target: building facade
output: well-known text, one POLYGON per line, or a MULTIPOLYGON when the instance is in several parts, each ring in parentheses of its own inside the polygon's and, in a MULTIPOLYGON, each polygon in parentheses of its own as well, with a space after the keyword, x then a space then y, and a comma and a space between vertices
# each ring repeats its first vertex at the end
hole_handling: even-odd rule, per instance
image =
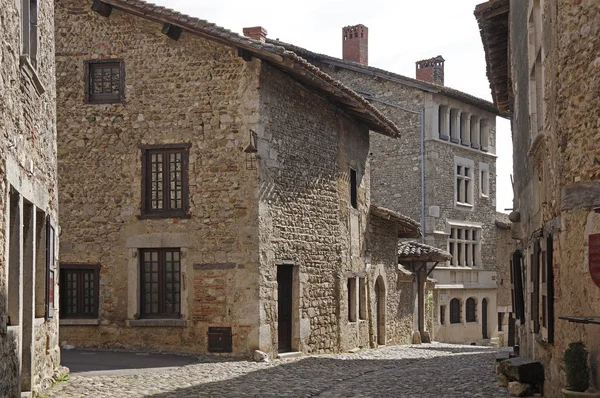
POLYGON ((59 366, 60 356, 58 341, 57 280, 58 210, 56 156, 56 114, 54 62, 53 0, 6 2, 0 10, 3 27, 1 36, 0 100, 2 137, 0 143, 0 397, 19 397, 21 392, 35 392, 49 386, 59 366))
POLYGON ((259 27, 245 29, 244 38, 207 22, 141 1, 108 0, 100 1, 59 0, 56 12, 60 200, 63 217, 61 248, 61 340, 77 346, 251 355, 256 349, 272 354, 291 351, 318 353, 341 351, 371 344, 373 282, 367 272, 367 231, 370 215, 369 129, 395 137, 398 127, 356 93, 281 46, 264 43, 265 30, 259 27))
POLYGON ((570 342, 583 341, 590 350, 592 387, 599 388, 600 375, 597 360, 600 355, 600 290, 598 280, 598 242, 600 231, 600 162, 598 158, 599 104, 598 88, 600 81, 598 72, 600 44, 600 5, 594 1, 525 1, 493 0, 477 6, 475 10, 486 54, 487 70, 495 105, 502 111, 510 112, 513 132, 514 190, 514 209, 510 216, 513 237, 518 243, 518 250, 512 253, 513 304, 517 320, 517 335, 521 355, 540 361, 544 364, 545 378, 544 395, 558 396, 566 384, 562 355, 570 342))
MULTIPOLYGON (((445 342, 482 343, 497 338, 496 267, 496 212, 495 208, 496 144, 495 119, 498 113, 492 103, 444 86, 444 59, 440 56, 415 63, 417 80, 372 67, 367 65, 368 29, 362 25, 343 27, 344 59, 335 58, 274 40, 267 42, 282 45, 297 53, 365 97, 401 129, 400 139, 371 135, 372 171, 371 195, 373 203, 406 215, 423 223, 424 243, 451 252, 453 260, 438 264, 431 276, 438 282, 434 290, 435 304, 433 338, 445 342)), ((418 327, 414 316, 414 331, 418 327)))

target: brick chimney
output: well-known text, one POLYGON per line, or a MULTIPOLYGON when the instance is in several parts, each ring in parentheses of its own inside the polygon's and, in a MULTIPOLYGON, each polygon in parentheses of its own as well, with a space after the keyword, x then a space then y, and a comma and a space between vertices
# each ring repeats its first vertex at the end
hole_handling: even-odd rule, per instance
POLYGON ((346 60, 357 62, 363 65, 368 65, 368 28, 361 24, 353 26, 347 26, 343 28, 343 59, 346 60))
POLYGON ((255 26, 257 27, 253 27, 243 28, 243 35, 255 40, 260 41, 264 43, 266 39, 267 35, 267 30, 260 26, 255 26))
POLYGON ((439 85, 444 85, 444 63, 445 61, 441 55, 439 55, 436 57, 416 62, 416 79, 419 80, 439 85))

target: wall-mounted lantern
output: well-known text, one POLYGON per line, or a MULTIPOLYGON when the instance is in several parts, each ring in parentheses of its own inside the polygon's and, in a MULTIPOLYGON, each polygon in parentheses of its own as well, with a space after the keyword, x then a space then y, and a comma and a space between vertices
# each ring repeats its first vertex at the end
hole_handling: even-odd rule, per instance
POLYGON ((257 144, 257 133, 250 129, 249 134, 249 144, 244 151, 246 157, 245 161, 247 170, 256 170, 257 166, 257 151, 258 153, 257 144))

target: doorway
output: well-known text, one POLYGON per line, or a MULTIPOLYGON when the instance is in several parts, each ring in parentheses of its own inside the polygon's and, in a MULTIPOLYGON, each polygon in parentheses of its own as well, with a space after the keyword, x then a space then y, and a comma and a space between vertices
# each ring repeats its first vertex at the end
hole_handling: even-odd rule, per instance
POLYGON ((515 345, 515 319, 512 313, 511 312, 509 318, 508 337, 508 341, 507 345, 511 347, 515 345))
POLYGON ((483 339, 488 339, 488 325, 487 327, 488 321, 488 311, 487 309, 488 305, 488 301, 485 297, 482 302, 482 333, 483 339))
POLYGON ((285 265, 278 265, 277 270, 278 296, 278 352, 290 352, 292 349, 292 310, 293 276, 293 266, 285 265))
POLYGON ((378 345, 385 345, 385 287, 382 276, 379 276, 376 281, 375 286, 375 297, 376 319, 376 336, 378 345))

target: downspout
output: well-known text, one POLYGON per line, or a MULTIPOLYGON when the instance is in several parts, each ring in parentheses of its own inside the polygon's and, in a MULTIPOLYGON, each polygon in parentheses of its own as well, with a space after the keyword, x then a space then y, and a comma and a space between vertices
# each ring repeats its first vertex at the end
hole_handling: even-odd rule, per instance
POLYGON ((421 242, 424 243, 425 239, 425 205, 424 201, 425 197, 425 191, 424 187, 425 177, 425 173, 424 166, 425 168, 424 151, 424 108, 421 108, 420 113, 421 135, 420 143, 421 165, 421 242))

